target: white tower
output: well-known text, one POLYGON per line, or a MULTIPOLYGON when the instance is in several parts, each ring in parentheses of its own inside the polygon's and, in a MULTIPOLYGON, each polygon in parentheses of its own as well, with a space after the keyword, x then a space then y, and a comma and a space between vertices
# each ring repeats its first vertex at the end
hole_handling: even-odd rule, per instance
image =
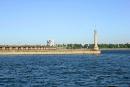
POLYGON ((92 49, 97 50, 99 50, 97 39, 97 32, 98 31, 94 30, 94 48, 92 49))

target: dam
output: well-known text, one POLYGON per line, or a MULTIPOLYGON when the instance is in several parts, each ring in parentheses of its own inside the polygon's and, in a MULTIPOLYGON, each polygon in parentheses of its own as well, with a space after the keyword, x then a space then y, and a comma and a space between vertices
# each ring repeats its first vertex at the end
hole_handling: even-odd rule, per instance
POLYGON ((0 45, 0 55, 15 54, 100 54, 101 52, 98 46, 97 37, 97 33, 94 29, 94 44, 93 48, 89 49, 85 48, 86 49, 60 49, 55 46, 54 46, 49 42, 48 41, 49 45, 44 46, 46 45, 0 45))

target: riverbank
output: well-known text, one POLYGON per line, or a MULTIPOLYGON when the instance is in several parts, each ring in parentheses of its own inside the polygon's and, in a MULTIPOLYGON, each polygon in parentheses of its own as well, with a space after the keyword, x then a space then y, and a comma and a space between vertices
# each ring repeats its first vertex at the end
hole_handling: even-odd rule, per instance
POLYGON ((99 49, 103 51, 104 50, 130 50, 130 48, 103 48, 99 49))

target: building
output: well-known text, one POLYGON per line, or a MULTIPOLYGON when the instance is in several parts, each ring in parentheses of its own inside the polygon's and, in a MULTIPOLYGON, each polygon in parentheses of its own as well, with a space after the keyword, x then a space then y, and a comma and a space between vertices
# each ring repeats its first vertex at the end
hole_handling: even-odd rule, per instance
POLYGON ((54 46, 55 45, 54 40, 47 40, 47 46, 54 46))

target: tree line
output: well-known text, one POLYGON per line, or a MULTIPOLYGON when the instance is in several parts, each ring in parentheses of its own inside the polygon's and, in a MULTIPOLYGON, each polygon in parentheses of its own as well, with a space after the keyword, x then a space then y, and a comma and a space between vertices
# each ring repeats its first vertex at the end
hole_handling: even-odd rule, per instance
MULTIPOLYGON (((68 49, 80 49, 89 48, 87 49, 92 48, 93 48, 94 44, 83 44, 85 45, 81 44, 57 44, 56 47, 68 49)), ((99 48, 130 48, 130 44, 126 43, 128 44, 98 44, 99 48)))

